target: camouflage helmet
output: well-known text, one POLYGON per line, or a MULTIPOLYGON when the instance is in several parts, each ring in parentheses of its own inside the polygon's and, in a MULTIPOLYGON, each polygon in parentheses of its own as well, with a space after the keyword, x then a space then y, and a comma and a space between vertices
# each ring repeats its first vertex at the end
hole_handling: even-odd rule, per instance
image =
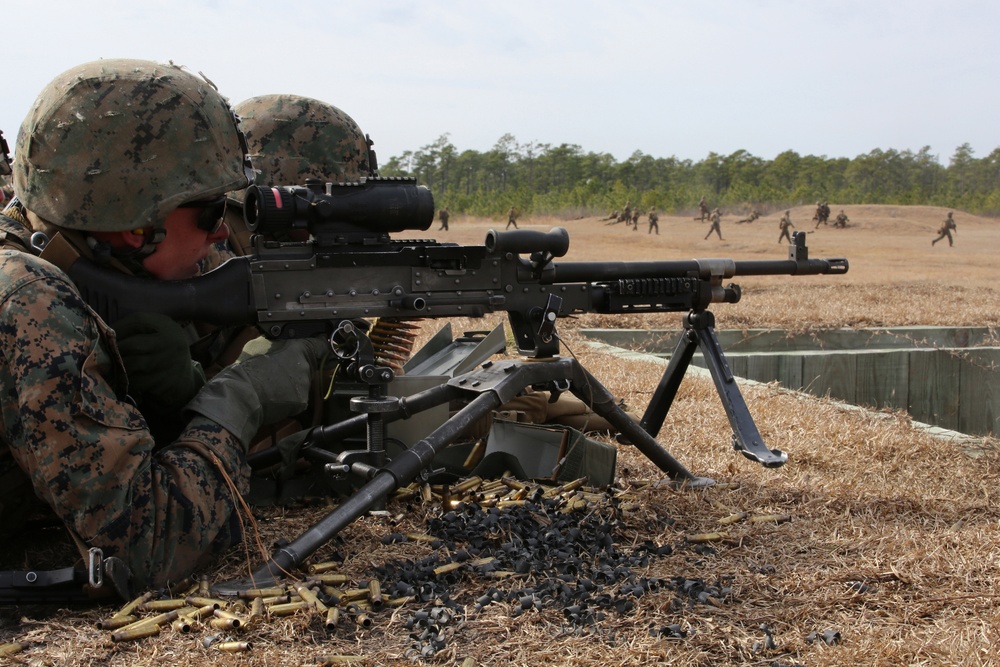
POLYGON ((370 155, 370 141, 350 116, 335 106, 312 98, 286 94, 271 94, 254 97, 237 104, 235 109, 247 138, 257 176, 256 185, 302 185, 307 178, 315 178, 327 182, 354 182, 370 175, 377 169, 370 155))
POLYGON ((20 201, 30 210, 53 224, 73 229, 100 231, 122 231, 160 225, 178 205, 247 187, 253 178, 245 141, 229 103, 211 83, 174 65, 134 59, 108 59, 82 64, 59 75, 42 90, 19 130, 14 159, 14 187, 20 201))

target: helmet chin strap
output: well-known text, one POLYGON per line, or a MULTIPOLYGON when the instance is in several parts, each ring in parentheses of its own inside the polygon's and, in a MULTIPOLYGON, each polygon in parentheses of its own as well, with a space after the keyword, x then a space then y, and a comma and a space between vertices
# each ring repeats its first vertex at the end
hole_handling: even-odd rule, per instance
POLYGON ((112 258, 124 265, 130 272, 136 275, 150 275, 143 265, 143 260, 155 252, 157 245, 163 241, 166 235, 166 229, 161 225, 153 225, 149 234, 142 229, 132 232, 142 237, 143 243, 137 247, 113 248, 108 242, 99 240, 88 235, 86 239, 87 244, 93 253, 95 260, 103 264, 109 263, 112 258))

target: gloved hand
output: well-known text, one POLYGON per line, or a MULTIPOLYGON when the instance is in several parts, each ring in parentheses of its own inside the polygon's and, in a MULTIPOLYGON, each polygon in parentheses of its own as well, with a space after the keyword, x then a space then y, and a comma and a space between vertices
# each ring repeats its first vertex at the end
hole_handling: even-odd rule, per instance
POLYGON ((187 406, 187 410, 211 419, 235 435, 247 450, 260 426, 274 423, 302 412, 308 406, 311 380, 320 360, 330 351, 329 340, 322 338, 270 341, 259 337, 246 345, 237 362, 225 368, 208 382, 187 406))
POLYGON ((180 325, 172 319, 164 315, 153 313, 134 313, 119 320, 114 326, 118 349, 123 361, 128 379, 129 393, 139 404, 152 405, 163 411, 176 410, 192 399, 206 382, 205 375, 200 365, 191 358, 188 339, 180 325))

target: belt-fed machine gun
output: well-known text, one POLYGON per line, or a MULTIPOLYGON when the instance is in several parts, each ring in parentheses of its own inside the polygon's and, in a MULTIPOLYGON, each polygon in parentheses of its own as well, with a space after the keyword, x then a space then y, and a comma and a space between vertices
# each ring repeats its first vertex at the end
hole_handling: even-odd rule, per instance
POLYGON ((328 334, 334 351, 358 382, 368 385, 370 395, 351 399, 357 416, 313 429, 303 452, 313 460, 324 461, 330 474, 359 476, 365 483, 309 531, 280 549, 250 577, 258 586, 297 566, 341 530, 426 470, 435 456, 484 417, 530 386, 573 392, 677 483, 693 485, 712 483, 691 473, 655 440, 695 351, 701 348, 732 427, 734 449, 769 468, 783 465, 788 455, 765 446, 727 364, 714 329, 713 303, 736 303, 742 295, 739 286, 722 282, 734 276, 842 274, 848 270, 847 259, 809 259, 804 234, 795 233, 786 260, 697 259, 693 260, 560 262, 570 246, 566 229, 489 231, 482 246, 391 238, 389 234, 430 228, 435 209, 431 192, 411 179, 374 178, 360 183, 248 188, 244 205, 244 221, 255 234, 253 255, 231 259, 216 270, 186 282, 154 282, 126 277, 80 259, 68 271, 88 301, 110 322, 131 312, 155 310, 177 318, 219 324, 253 323, 270 339, 328 334), (398 399, 386 395, 394 371, 377 364, 371 342, 355 321, 365 318, 426 318, 477 317, 502 310, 507 316, 522 360, 491 361, 440 386, 398 399), (559 356, 558 319, 580 313, 647 313, 685 312, 682 332, 664 374, 639 424, 628 417, 608 390, 575 359, 559 356), (465 407, 429 435, 389 459, 383 447, 384 425, 453 400, 465 400, 465 407), (328 449, 367 428, 368 448, 335 454, 328 449))

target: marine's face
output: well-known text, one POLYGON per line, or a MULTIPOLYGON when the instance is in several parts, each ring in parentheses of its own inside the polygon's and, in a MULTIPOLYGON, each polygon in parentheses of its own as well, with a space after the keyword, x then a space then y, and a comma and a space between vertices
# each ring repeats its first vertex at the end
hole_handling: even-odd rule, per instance
POLYGON ((169 214, 164 225, 166 232, 164 239, 157 245, 155 251, 143 260, 143 266, 154 277, 161 280, 176 280, 194 277, 200 273, 201 263, 206 259, 215 243, 226 241, 229 235, 229 229, 225 224, 221 224, 215 229, 206 229, 204 224, 198 225, 203 209, 196 207, 179 207, 169 214))

